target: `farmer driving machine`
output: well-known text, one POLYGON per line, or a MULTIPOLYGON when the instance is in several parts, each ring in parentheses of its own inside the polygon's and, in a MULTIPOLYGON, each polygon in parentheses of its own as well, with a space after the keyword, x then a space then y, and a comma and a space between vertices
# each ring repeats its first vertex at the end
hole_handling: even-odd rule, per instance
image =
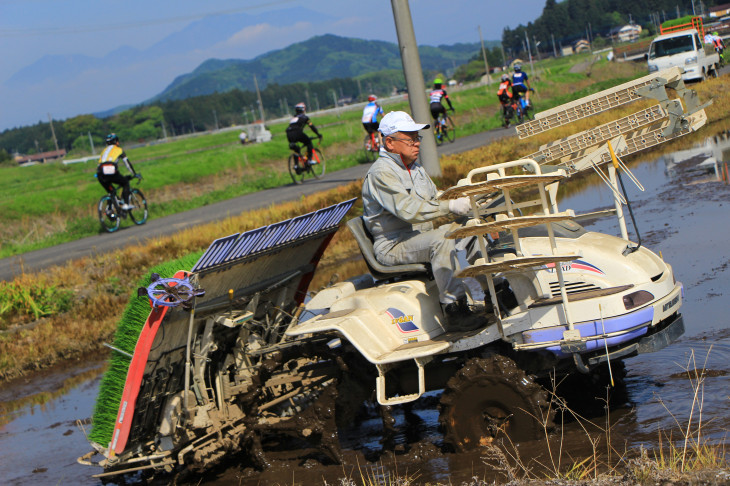
POLYGON ((78 460, 104 468, 100 478, 144 472, 160 474, 209 468, 226 456, 237 452, 259 468, 266 464, 266 436, 285 435, 312 442, 331 461, 342 461, 337 428, 354 422, 361 405, 369 401, 384 408, 416 401, 429 391, 442 390, 438 415, 445 443, 457 450, 468 450, 505 434, 515 441, 532 438, 552 425, 552 408, 542 380, 550 376, 610 374, 622 360, 667 346, 685 332, 680 312, 683 288, 664 259, 629 238, 623 210, 626 204, 622 175, 638 183, 620 158, 697 130, 707 122, 695 93, 684 86, 679 68, 656 73, 550 110, 517 127, 520 137, 527 137, 643 98, 657 103, 635 113, 554 142, 521 159, 478 168, 440 195, 444 199, 468 196, 473 204, 470 218, 453 223, 447 238, 475 238, 483 256, 457 274, 477 286, 470 304, 478 324, 472 331, 449 331, 438 300, 438 292, 427 265, 382 266, 375 258, 369 236, 359 216, 347 221, 371 274, 330 285, 314 295, 307 290, 320 257, 356 200, 349 200, 302 216, 214 241, 193 266, 165 279, 153 276, 138 298, 151 312, 138 319, 137 338, 127 350, 114 346, 120 379, 102 388, 90 439, 94 450, 78 460), (588 169, 597 171, 613 192, 617 217, 620 237, 585 230, 578 221, 599 214, 577 215, 570 209, 558 209, 557 185, 588 169), (670 99, 665 88, 671 87, 679 98, 670 99))

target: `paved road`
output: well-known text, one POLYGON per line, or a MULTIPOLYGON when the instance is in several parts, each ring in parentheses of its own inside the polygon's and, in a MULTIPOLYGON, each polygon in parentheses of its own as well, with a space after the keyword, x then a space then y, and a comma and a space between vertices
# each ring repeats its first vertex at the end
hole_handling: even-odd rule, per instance
MULTIPOLYGON (((106 233, 0 260, 0 280, 10 280, 23 271, 31 272, 93 254, 106 252, 159 237, 172 234, 186 228, 222 219, 248 211, 287 201, 298 200, 303 196, 362 179, 371 164, 360 165, 328 174, 321 180, 307 180, 301 185, 292 184, 245 195, 185 212, 157 219, 151 219, 145 225, 126 227, 113 234, 106 233)), ((467 151, 484 145, 502 137, 515 135, 513 130, 495 130, 459 138, 452 144, 447 144, 439 147, 439 155, 446 155, 467 151)))

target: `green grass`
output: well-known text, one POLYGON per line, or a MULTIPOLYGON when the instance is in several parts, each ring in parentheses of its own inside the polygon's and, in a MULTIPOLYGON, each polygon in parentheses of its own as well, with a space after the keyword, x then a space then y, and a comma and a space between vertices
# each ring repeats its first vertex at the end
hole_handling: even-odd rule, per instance
MULTIPOLYGON (((93 416, 92 429, 89 435, 89 439, 105 447, 110 444, 131 358, 121 353, 112 351, 108 368, 101 381, 93 416)), ((140 333, 150 313, 150 307, 148 298, 136 297, 136 288, 135 295, 130 300, 118 324, 113 343, 114 347, 128 353, 133 354, 140 333)), ((157 273, 164 278, 172 277, 177 270, 190 270, 203 253, 197 252, 175 260, 161 264, 149 270, 147 274, 139 280, 139 287, 150 285, 152 273, 157 273)))
MULTIPOLYGON (((138 186, 148 198, 151 220, 250 193, 292 183, 285 164, 290 151, 285 136, 285 122, 268 125, 275 138, 269 143, 240 146, 236 131, 208 134, 128 150, 128 156, 145 180, 138 186)), ((0 168, 0 184, 3 188, 0 198, 0 259, 101 233, 96 212, 96 204, 104 191, 95 179, 96 161, 65 166, 55 163, 25 167, 0 168)), ((360 121, 360 109, 313 116, 313 120, 325 137, 322 146, 329 173, 365 162, 360 146, 364 133, 360 121)), ((533 99, 537 110, 543 110, 575 98, 578 93, 560 87, 587 80, 586 73, 569 73, 570 66, 590 58, 586 54, 537 62, 532 80, 537 93, 533 99)), ((457 138, 502 126, 497 108, 496 87, 494 82, 489 88, 483 86, 449 93, 456 110, 457 138)), ((578 94, 584 95, 627 80, 617 78, 594 84, 578 94)), ((409 110, 406 100, 385 105, 385 110, 409 110)), ((125 220, 122 227, 134 224, 125 220)))

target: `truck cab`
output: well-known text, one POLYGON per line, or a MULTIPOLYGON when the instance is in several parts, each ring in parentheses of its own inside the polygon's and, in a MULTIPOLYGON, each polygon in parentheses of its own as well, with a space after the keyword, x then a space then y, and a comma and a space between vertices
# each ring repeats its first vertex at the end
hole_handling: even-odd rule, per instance
POLYGON ((683 80, 688 81, 704 80, 709 76, 717 76, 719 67, 719 56, 711 45, 705 46, 697 29, 687 29, 661 35, 652 41, 647 57, 649 73, 660 71, 674 67, 684 68, 683 80))

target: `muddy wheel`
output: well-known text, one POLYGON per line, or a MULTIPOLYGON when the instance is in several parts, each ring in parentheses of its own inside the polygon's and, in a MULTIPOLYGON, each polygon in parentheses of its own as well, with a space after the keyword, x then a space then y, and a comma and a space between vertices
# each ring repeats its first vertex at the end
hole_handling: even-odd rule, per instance
POLYGON ((470 450, 490 443, 493 439, 506 435, 514 442, 539 438, 553 426, 552 417, 554 413, 550 410, 547 392, 537 384, 516 365, 514 361, 501 355, 489 358, 477 358, 469 360, 448 382, 441 399, 439 420, 444 434, 444 441, 459 451, 470 450))

